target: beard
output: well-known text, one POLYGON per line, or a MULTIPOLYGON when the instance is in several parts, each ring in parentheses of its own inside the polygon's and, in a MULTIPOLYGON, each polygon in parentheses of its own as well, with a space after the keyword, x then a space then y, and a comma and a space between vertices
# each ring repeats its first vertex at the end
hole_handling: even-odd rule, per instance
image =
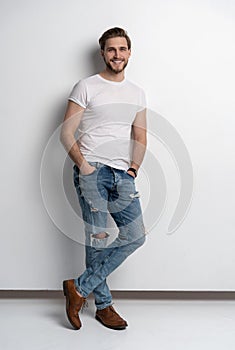
POLYGON ((110 63, 105 60, 105 59, 104 57, 104 61, 105 63, 107 68, 112 72, 116 74, 121 73, 126 67, 128 63, 128 60, 126 61, 122 68, 119 69, 119 68, 116 69, 112 67, 110 63))

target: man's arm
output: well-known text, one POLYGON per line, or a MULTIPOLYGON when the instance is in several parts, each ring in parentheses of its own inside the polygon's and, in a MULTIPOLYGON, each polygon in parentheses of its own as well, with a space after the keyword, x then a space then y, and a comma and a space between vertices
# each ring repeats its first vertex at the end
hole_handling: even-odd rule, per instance
POLYGON ((77 104, 69 100, 67 107, 61 131, 60 138, 61 142, 64 146, 70 157, 75 163, 78 167, 80 169, 81 173, 87 175, 93 172, 95 168, 88 163, 83 156, 81 152, 77 142, 74 135, 80 123, 84 110, 84 108, 77 104))
MULTIPOLYGON (((130 167, 135 169, 138 171, 139 168, 143 160, 145 154, 147 142, 147 136, 146 109, 143 110, 137 113, 136 117, 133 124, 132 125, 132 136, 133 142, 132 153, 132 157, 130 167)), ((129 174, 133 176, 133 172, 129 171, 128 172, 129 174)))

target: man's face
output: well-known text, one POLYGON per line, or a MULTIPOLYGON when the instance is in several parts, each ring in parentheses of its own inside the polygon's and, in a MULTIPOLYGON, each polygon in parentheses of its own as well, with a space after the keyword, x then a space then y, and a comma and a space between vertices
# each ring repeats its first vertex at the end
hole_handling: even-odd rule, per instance
POLYGON ((101 53, 104 59, 106 65, 108 69, 112 71, 113 73, 117 74, 123 71, 127 65, 131 52, 128 48, 127 42, 125 38, 123 37, 117 37, 113 38, 107 39, 105 45, 104 50, 101 50, 101 53))

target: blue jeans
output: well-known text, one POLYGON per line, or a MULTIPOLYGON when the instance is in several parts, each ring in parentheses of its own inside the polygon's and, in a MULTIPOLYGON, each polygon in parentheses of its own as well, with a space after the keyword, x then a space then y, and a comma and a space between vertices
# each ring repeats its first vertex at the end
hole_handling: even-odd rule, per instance
POLYGON ((74 183, 78 196, 82 212, 85 229, 86 259, 86 269, 83 274, 74 280, 77 289, 85 299, 91 292, 93 292, 97 309, 103 309, 112 304, 112 297, 105 278, 112 272, 132 253, 145 242, 145 232, 138 192, 136 191, 134 178, 125 171, 113 168, 98 162, 88 162, 97 169, 91 174, 87 175, 80 174, 78 167, 74 164, 74 183), (109 235, 107 232, 107 223, 108 215, 111 215, 118 228, 119 232, 115 240, 107 245, 109 235), (105 238, 96 238, 99 233, 106 233, 105 238))

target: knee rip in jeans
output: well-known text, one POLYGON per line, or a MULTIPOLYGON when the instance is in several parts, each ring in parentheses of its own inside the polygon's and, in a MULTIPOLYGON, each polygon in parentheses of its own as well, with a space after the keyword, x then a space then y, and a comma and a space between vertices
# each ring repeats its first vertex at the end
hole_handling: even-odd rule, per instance
POLYGON ((91 236, 91 246, 95 248, 96 249, 101 249, 106 248, 108 240, 109 234, 106 232, 99 232, 101 233, 93 234, 91 236))
POLYGON ((101 233, 93 234, 92 233, 92 238, 100 239, 104 239, 109 237, 109 234, 106 232, 99 232, 101 233))

